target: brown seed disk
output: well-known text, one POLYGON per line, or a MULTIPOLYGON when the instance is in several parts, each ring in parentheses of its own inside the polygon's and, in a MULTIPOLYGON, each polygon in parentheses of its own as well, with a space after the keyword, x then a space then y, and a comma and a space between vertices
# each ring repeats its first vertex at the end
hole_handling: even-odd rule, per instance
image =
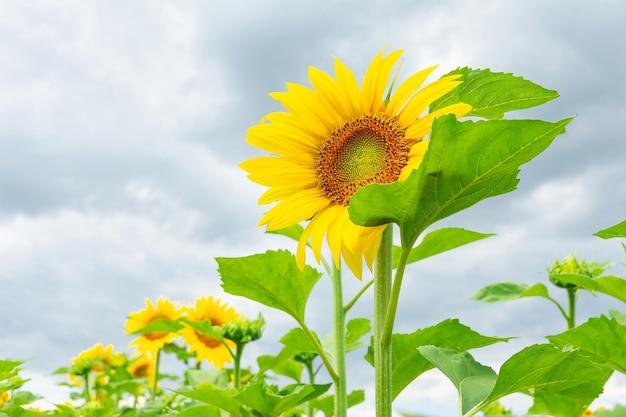
POLYGON ((382 184, 394 182, 398 179, 402 169, 407 164, 410 147, 404 133, 395 119, 389 117, 381 113, 373 115, 363 115, 347 122, 330 133, 326 139, 321 145, 317 161, 318 184, 325 194, 333 203, 347 206, 352 195, 360 188, 373 183, 378 183, 382 184))

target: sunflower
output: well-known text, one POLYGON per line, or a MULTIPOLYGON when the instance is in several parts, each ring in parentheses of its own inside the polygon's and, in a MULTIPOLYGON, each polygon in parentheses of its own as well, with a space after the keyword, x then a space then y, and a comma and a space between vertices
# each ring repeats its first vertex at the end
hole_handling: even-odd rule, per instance
POLYGON ((76 386, 81 386, 83 382, 79 376, 83 376, 92 371, 98 374, 97 382, 101 385, 106 384, 107 380, 106 374, 110 372, 117 367, 123 366, 126 362, 126 358, 124 354, 119 352, 114 352, 114 346, 109 344, 105 347, 103 344, 99 343, 83 351, 76 357, 72 359, 72 372, 67 375, 72 384, 76 386))
MULTIPOLYGON (((235 344, 229 340, 222 342, 202 334, 190 327, 186 327, 180 331, 189 347, 190 352, 195 352, 197 362, 205 360, 219 368, 223 367, 224 363, 232 361, 232 357, 228 349, 235 349, 235 344), (224 343, 229 347, 227 348, 224 343)), ((225 304, 221 304, 219 299, 214 299, 212 296, 196 299, 195 306, 186 308, 187 316, 187 320, 201 322, 205 320, 209 320, 212 326, 222 326, 239 317, 235 309, 225 304)))
MULTIPOLYGON (((146 309, 136 312, 131 313, 126 322, 126 333, 131 334, 140 329, 146 326, 157 319, 177 320, 183 311, 167 298, 159 297, 155 307, 150 299, 146 299, 146 309)), ((166 344, 179 337, 179 334, 172 332, 151 332, 142 334, 131 342, 130 346, 136 345, 139 350, 143 352, 150 352, 155 353, 166 344)))
POLYGON ((135 378, 146 378, 148 387, 154 385, 154 380, 156 373, 156 360, 150 353, 138 351, 136 355, 131 358, 127 367, 128 373, 135 378))
POLYGON ((277 230, 310 219, 299 241, 296 260, 301 269, 304 265, 306 244, 311 239, 314 256, 319 264, 322 242, 326 237, 335 265, 339 268, 341 256, 357 277, 361 279, 363 258, 370 269, 379 247, 384 226, 364 227, 353 224, 347 215, 350 198, 359 189, 372 183, 383 184, 406 180, 422 160, 428 144, 423 138, 429 134, 434 118, 445 114, 466 115, 472 108, 463 103, 448 106, 431 113, 424 114, 430 104, 459 85, 458 75, 444 77, 420 89, 421 85, 436 67, 427 68, 412 75, 399 85, 393 94, 383 100, 393 68, 402 55, 402 51, 396 51, 384 56, 382 50, 374 59, 367 70, 361 88, 352 72, 338 59, 334 58, 335 78, 313 67, 309 67, 309 79, 313 88, 291 83, 286 83, 287 91, 271 93, 272 97, 283 105, 287 111, 270 113, 257 125, 250 128, 246 137, 247 143, 273 154, 248 160, 239 165, 249 173, 250 180, 270 188, 260 197, 259 204, 277 203, 260 220, 259 225, 267 225, 267 230, 277 230))

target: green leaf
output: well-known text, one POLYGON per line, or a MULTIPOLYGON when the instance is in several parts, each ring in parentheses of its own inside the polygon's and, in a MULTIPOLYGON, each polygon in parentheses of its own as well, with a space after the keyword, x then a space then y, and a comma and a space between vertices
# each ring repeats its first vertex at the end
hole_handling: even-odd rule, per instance
POLYGON ((547 287, 543 284, 539 283, 531 286, 523 283, 505 282, 500 282, 485 286, 472 296, 472 299, 484 302, 498 302, 514 300, 521 298, 535 296, 542 297, 554 301, 549 295, 547 287))
POLYGON ((178 319, 173 320, 161 318, 157 318, 149 323, 149 324, 131 333, 132 334, 159 333, 175 333, 184 328, 184 324, 183 326, 178 319))
POLYGON ((209 384, 202 384, 192 389, 186 389, 176 390, 177 393, 186 397, 215 406, 228 412, 234 417, 241 417, 240 407, 241 403, 232 397, 237 391, 234 389, 229 389, 225 390, 217 388, 215 385, 209 384))
MULTIPOLYGON (((298 352, 318 353, 315 347, 304 331, 300 328, 294 328, 284 335, 279 341, 284 345, 298 352)), ((314 332, 314 334, 317 339, 317 336, 314 332)))
POLYGON ((303 365, 293 359, 295 354, 299 353, 299 351, 285 346, 277 355, 262 355, 257 357, 257 363, 259 367, 259 373, 263 373, 269 370, 279 375, 286 376, 293 379, 297 382, 300 382, 303 368, 303 365))
POLYGON ((221 276, 223 289, 228 293, 235 295, 242 296, 265 305, 285 312, 293 317, 300 323, 304 323, 305 309, 306 303, 313 287, 321 277, 321 273, 306 264, 302 272, 296 264, 295 257, 287 251, 279 250, 238 258, 216 258, 218 265, 218 271, 221 276))
POLYGON ((615 225, 597 232, 593 235, 600 237, 604 239, 617 238, 615 237, 622 238, 626 238, 626 220, 625 220, 615 225))
POLYGON ((421 232, 435 222, 467 208, 487 198, 513 191, 518 183, 517 175, 521 165, 530 161, 549 146, 557 135, 563 133, 571 118, 554 123, 537 120, 499 120, 458 122, 452 114, 434 120, 429 147, 421 164, 404 183, 397 182, 389 184, 372 184, 358 190, 351 199, 349 209, 350 218, 354 223, 365 226, 381 225, 393 222, 400 226, 402 246, 411 247, 421 232))
MULTIPOLYGON (((319 397, 311 401, 311 403, 314 409, 322 411, 325 417, 334 417, 334 397, 331 395, 325 395, 327 396, 319 397)), ((347 407, 349 408, 353 406, 363 402, 365 399, 365 395, 364 391, 360 390, 356 390, 351 392, 347 395, 347 407)))
POLYGON ((181 318, 180 321, 202 335, 207 336, 217 341, 222 342, 223 341, 222 332, 221 326, 213 326, 211 320, 207 319, 201 321, 197 321, 191 320, 185 318, 181 318))
POLYGON ((24 361, 14 360, 0 360, 0 374, 3 373, 7 372, 5 373, 16 371, 19 366, 24 363, 24 361))
MULTIPOLYGON (((408 257, 407 263, 412 263, 456 248, 494 235, 495 234, 485 234, 472 231, 461 228, 443 228, 428 233, 417 246, 412 249, 408 257)), ((394 246, 393 251, 393 268, 397 267, 402 247, 394 246)))
POLYGON ((460 79, 463 83, 441 98, 432 103, 430 107, 431 112, 449 105, 463 102, 472 105, 472 111, 467 115, 495 119, 502 118, 505 112, 538 106, 558 97, 559 95, 556 91, 550 90, 522 78, 509 73, 493 73, 488 69, 478 70, 465 67, 454 70, 445 75, 462 74, 460 79))
POLYGON ((219 408, 208 404, 206 405, 202 405, 189 407, 182 410, 176 414, 176 417, 220 417, 221 415, 219 408))
POLYGON ((323 394, 328 390, 331 384, 321 385, 307 385, 301 384, 284 387, 280 392, 274 392, 264 382, 260 381, 248 385, 239 393, 234 396, 238 401, 251 408, 264 417, 275 417, 297 406, 323 394))
POLYGON ((346 326, 346 352, 350 352, 364 345, 366 343, 361 341, 361 338, 367 334, 371 331, 371 327, 369 319, 364 318, 354 318, 349 321, 346 326))
POLYGON ((557 335, 549 336, 546 338, 554 344, 560 347, 573 346, 585 352, 593 355, 600 362, 605 364, 622 373, 626 373, 626 341, 626 326, 617 322, 615 319, 610 319, 603 315, 603 316, 591 318, 586 322, 576 327, 557 335))
POLYGON ((487 397, 494 387, 497 376, 496 372, 491 368, 478 363, 469 353, 429 345, 418 348, 419 352, 430 362, 447 376, 457 389, 459 396, 462 414, 465 414, 487 397))
POLYGON ((186 372, 187 380, 192 387, 208 383, 213 384, 217 388, 222 389, 226 389, 230 388, 229 378, 225 371, 221 369, 200 370, 196 369, 188 369, 186 372))
MULTIPOLYGON (((459 319, 448 319, 428 328, 420 329, 410 334, 393 334, 392 339, 392 389, 394 398, 411 382, 424 372, 433 368, 432 364, 416 349, 421 346, 432 345, 455 350, 460 352, 475 348, 484 347, 499 342, 511 340, 508 338, 502 338, 483 336, 464 325, 459 323, 459 319)), ((366 358, 373 366, 373 346, 370 345, 366 358)))
POLYGON ((532 390, 540 390, 578 399, 593 400, 602 392, 604 384, 611 374, 576 350, 560 350, 552 345, 544 344, 530 346, 515 354, 503 364, 493 390, 484 402, 491 402, 513 393, 521 393, 530 394, 532 390))
POLYGON ((593 293, 599 292, 616 298, 621 301, 626 303, 626 280, 620 277, 614 276, 602 276, 596 279, 580 274, 552 274, 551 277, 555 277, 559 282, 566 283, 570 283, 593 293))
POLYGON ((626 326, 626 313, 621 312, 613 309, 609 309, 609 313, 610 317, 614 319, 620 324, 626 326))
POLYGON ((539 390, 533 393, 533 406, 528 410, 529 414, 536 415, 547 415, 555 417, 563 417, 582 416, 584 411, 585 411, 591 402, 589 399, 573 398, 565 396, 555 393, 539 390))
POLYGON ((280 235, 285 236, 294 240, 298 242, 304 230, 302 226, 298 224, 294 224, 285 228, 276 230, 267 230, 266 233, 280 235))

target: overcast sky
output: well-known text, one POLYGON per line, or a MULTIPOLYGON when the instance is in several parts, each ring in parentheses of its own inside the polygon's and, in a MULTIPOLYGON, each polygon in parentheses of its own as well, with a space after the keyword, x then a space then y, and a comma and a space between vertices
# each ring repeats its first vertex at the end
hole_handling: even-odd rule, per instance
MULTIPOLYGON (((265 234, 255 226, 264 210, 255 203, 265 189, 248 181, 237 163, 261 153, 244 142, 245 130, 279 106, 267 93, 284 90, 285 81, 305 83, 309 64, 329 72, 335 54, 361 78, 372 58, 382 47, 405 50, 401 77, 438 63, 435 77, 462 65, 514 73, 561 93, 555 102, 508 117, 537 117, 555 121, 576 114, 563 136, 535 160, 523 167, 518 191, 482 203, 437 225, 459 226, 497 236, 411 266, 401 295, 397 332, 411 332, 453 316, 485 335, 521 336, 508 344, 472 352, 480 361, 495 367, 515 352, 565 328, 555 308, 539 298, 492 306, 469 300, 483 286, 495 281, 546 282, 546 266, 572 252, 588 260, 616 260, 611 273, 624 276, 624 254, 617 240, 603 241, 591 234, 626 218, 626 144, 622 127, 626 116, 626 3, 621 0, 426 1, 349 0, 345 1, 147 1, 119 2, 78 0, 62 2, 6 1, 0 5, 0 260, 0 358, 30 359, 26 367, 34 380, 26 387, 60 401, 65 394, 49 373, 98 341, 130 353, 124 329, 125 316, 144 307, 144 299, 162 295, 186 304, 203 295, 222 295, 214 256, 245 256, 274 248, 295 248, 289 240, 265 234)), ((433 370, 411 385, 395 402, 396 409, 440 416, 454 415, 457 406, 453 386, 433 370)), ((263 347, 274 348, 277 337, 296 325, 289 318, 236 297, 224 298, 253 317, 262 310, 268 323, 263 347)), ((371 406, 373 375, 360 350, 352 354, 350 389, 366 389, 369 401, 353 410, 354 415, 367 415, 371 406)), ((320 334, 330 329, 327 301, 329 285, 324 282, 313 293, 308 316, 320 334)), ((624 306, 606 297, 582 294, 579 320, 624 306)), ((613 377, 597 404, 613 405, 626 390, 626 377, 613 377)), ((354 316, 371 317, 370 293, 356 307, 354 316)), ((530 403, 521 395, 504 401, 521 412, 530 403)), ((354 294, 362 283, 347 279, 346 292, 354 294)))

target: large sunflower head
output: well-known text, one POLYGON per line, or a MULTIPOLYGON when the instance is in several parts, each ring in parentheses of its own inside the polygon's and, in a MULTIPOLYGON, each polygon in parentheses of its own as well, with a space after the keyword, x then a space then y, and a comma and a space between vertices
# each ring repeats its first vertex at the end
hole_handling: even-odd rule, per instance
MULTIPOLYGON (((146 308, 137 312, 131 313, 128 317, 125 330, 127 334, 131 334, 139 330, 159 318, 171 320, 176 320, 181 316, 182 310, 167 298, 159 297, 155 306, 150 299, 146 299, 146 308)), ((150 332, 142 334, 130 343, 131 346, 136 345, 139 350, 145 352, 156 352, 166 344, 179 337, 179 334, 170 332, 150 332)))
POLYGON ((354 75, 339 59, 335 58, 335 78, 311 66, 308 75, 313 88, 287 82, 287 91, 269 94, 285 107, 286 111, 271 113, 259 124, 250 128, 246 140, 252 145, 269 152, 271 156, 258 157, 244 162, 239 166, 248 172, 251 180, 270 188, 260 197, 259 204, 277 203, 262 218, 259 225, 267 225, 268 230, 276 230, 310 219, 299 242, 297 253, 298 264, 303 268, 307 241, 311 240, 314 255, 319 263, 323 239, 325 235, 335 263, 339 267, 341 255, 356 276, 361 278, 363 258, 370 269, 379 247, 384 226, 364 227, 353 224, 348 217, 350 198, 360 188, 373 183, 388 183, 406 180, 411 172, 420 165, 429 142, 423 139, 429 134, 434 117, 451 113, 459 117, 469 112, 472 107, 463 103, 453 105, 425 114, 430 104, 460 84, 456 76, 444 77, 420 89, 423 83, 436 67, 431 67, 411 75, 385 99, 392 71, 403 51, 396 51, 384 56, 382 50, 371 63, 360 87, 354 75))
MULTIPOLYGON (((208 336, 202 334, 190 327, 179 330, 189 347, 190 352, 195 352, 197 362, 205 360, 219 368, 223 367, 226 362, 230 362, 233 359, 227 347, 221 342, 208 336)), ((226 304, 221 304, 219 299, 214 299, 212 296, 196 299, 195 305, 186 308, 187 316, 187 320, 201 322, 205 320, 209 320, 212 326, 222 326, 238 318, 239 316, 235 309, 226 304)), ((224 342, 232 350, 236 345, 229 340, 224 340, 224 342)))

